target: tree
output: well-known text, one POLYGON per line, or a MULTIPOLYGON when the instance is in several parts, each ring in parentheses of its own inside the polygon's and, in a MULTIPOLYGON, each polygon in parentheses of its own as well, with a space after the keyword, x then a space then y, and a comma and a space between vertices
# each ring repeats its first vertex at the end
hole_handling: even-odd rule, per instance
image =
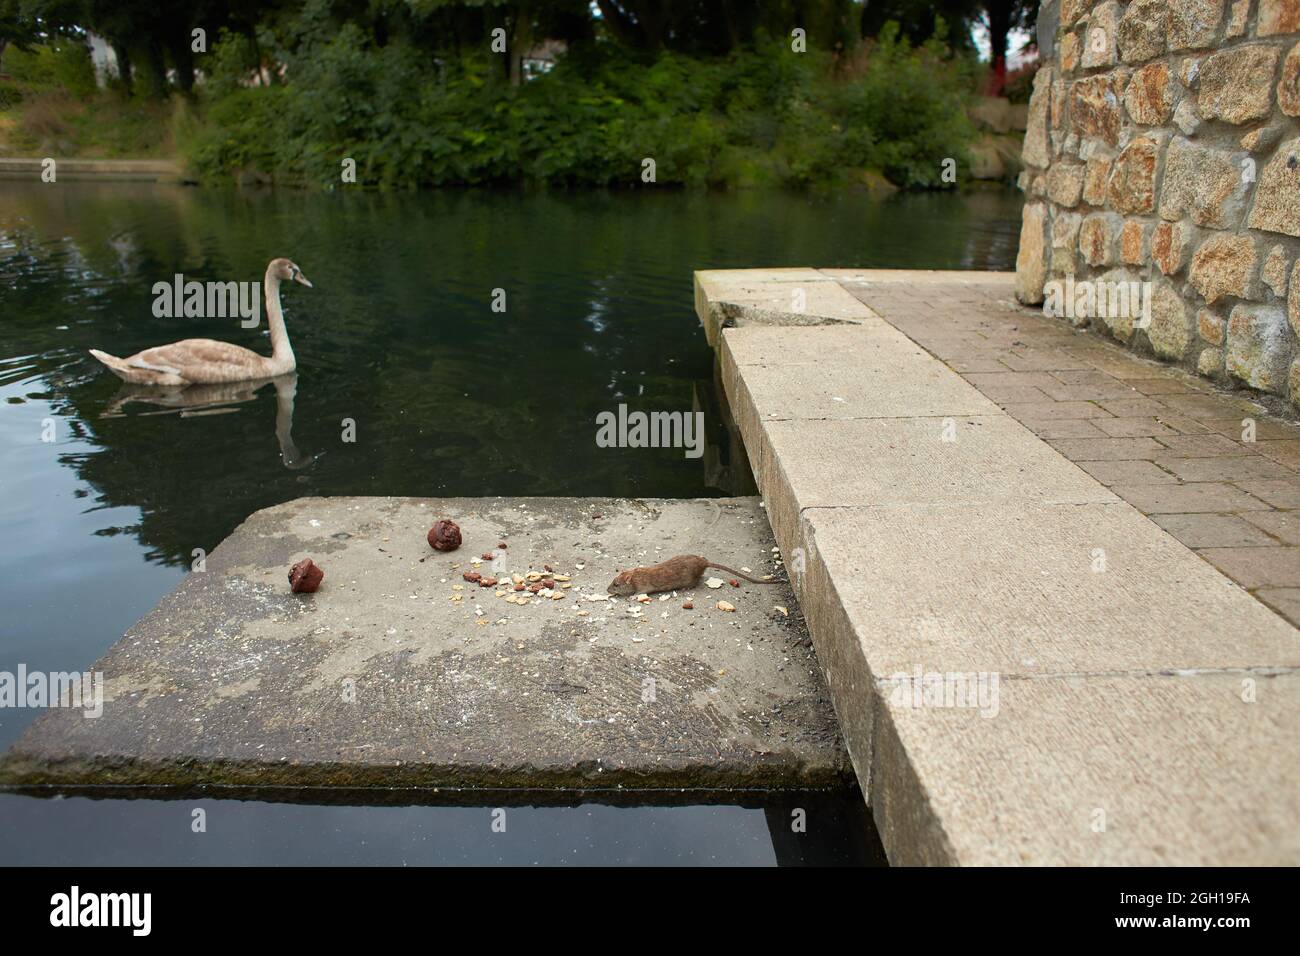
POLYGON ((863 35, 876 35, 887 20, 900 23, 902 34, 915 44, 932 36, 939 16, 949 27, 947 42, 956 50, 973 50, 969 32, 973 24, 979 23, 988 30, 991 49, 990 66, 993 77, 993 92, 999 92, 1005 75, 1010 33, 1015 29, 1032 29, 1036 22, 1039 0, 901 0, 867 0, 862 17, 863 35))
POLYGON ((996 91, 1000 91, 1001 81, 1005 78, 1009 36, 1012 29, 1032 29, 1036 23, 1038 8, 1038 0, 985 0, 982 4, 984 23, 989 33, 991 52, 991 65, 995 80, 996 91))
MULTIPOLYGON (((237 21, 253 16, 251 3, 246 0, 189 0, 183 3, 159 4, 154 0, 15 0, 17 4, 31 20, 50 30, 76 34, 89 31, 103 37, 114 50, 122 82, 129 90, 137 80, 142 92, 156 96, 165 95, 169 84, 167 73, 169 68, 174 72, 176 84, 182 91, 191 91, 194 80, 194 28, 203 28, 212 39, 221 27, 235 27, 237 21)), ((263 4, 269 13, 277 4, 263 4)), ((0 4, 9 4, 12 0, 0 0, 0 4)))
POLYGON ((25 14, 21 0, 0 0, 0 67, 3 63, 3 54, 10 45, 25 52, 40 39, 39 26, 35 18, 25 14))
POLYGON ((861 27, 863 36, 877 36, 886 22, 893 21, 899 24, 901 35, 915 46, 934 36, 940 19, 947 27, 946 41, 951 48, 964 51, 974 50, 969 32, 978 12, 981 0, 867 0, 862 14, 861 27))
POLYGON ((771 34, 786 36, 793 27, 804 27, 819 46, 829 49, 854 44, 860 37, 853 11, 857 4, 852 0, 596 0, 601 20, 613 38, 626 46, 654 53, 667 49, 697 53, 724 53, 750 43, 760 28, 771 34))
MULTIPOLYGON (((415 45, 431 51, 454 50, 457 54, 488 48, 494 29, 506 30, 506 54, 502 60, 499 76, 518 86, 522 81, 525 55, 542 39, 560 39, 572 44, 593 38, 593 18, 588 0, 399 0, 393 26, 401 19, 403 33, 415 45)), ((374 36, 378 46, 386 41, 378 30, 372 31, 366 23, 355 21, 374 36)), ((390 0, 367 0, 372 7, 385 7, 390 0)))

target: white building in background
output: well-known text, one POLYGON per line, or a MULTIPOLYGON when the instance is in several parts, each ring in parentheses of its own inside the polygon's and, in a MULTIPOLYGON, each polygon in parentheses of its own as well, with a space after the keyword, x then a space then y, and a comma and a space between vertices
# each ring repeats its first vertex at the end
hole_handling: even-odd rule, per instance
POLYGON ((547 39, 529 49, 521 58, 522 71, 524 80, 528 81, 553 69, 557 60, 567 52, 567 45, 563 40, 547 39))
POLYGON ((102 88, 106 86, 110 79, 115 79, 121 76, 116 55, 110 44, 101 37, 93 33, 88 32, 86 36, 95 73, 97 85, 102 88))

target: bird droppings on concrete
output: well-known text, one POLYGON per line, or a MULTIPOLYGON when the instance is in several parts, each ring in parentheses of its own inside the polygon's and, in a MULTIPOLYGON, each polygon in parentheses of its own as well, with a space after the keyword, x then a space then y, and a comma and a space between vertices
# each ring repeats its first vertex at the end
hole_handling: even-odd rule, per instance
POLYGON ((780 577, 781 563, 757 498, 704 501, 601 499, 301 498, 254 514, 91 668, 105 674, 104 714, 96 720, 57 708, 42 716, 0 761, 0 783, 12 785, 265 786, 640 787, 809 787, 841 785, 853 779, 834 713, 802 619, 788 584, 728 588, 731 610, 720 614, 709 600, 694 611, 695 588, 641 601, 605 595, 605 584, 622 568, 651 564, 687 551, 780 577), (315 594, 290 593, 283 569, 309 555, 328 573, 315 594), (426 543, 429 526, 440 517, 455 520, 465 538, 461 550, 439 554, 426 543))

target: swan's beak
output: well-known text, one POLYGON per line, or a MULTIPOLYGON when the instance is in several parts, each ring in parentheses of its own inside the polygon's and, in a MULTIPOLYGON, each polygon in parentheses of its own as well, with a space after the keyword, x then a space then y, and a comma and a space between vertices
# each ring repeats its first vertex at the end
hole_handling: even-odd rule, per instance
POLYGON ((305 276, 300 270, 295 275, 295 281, 307 287, 312 288, 313 284, 305 276))

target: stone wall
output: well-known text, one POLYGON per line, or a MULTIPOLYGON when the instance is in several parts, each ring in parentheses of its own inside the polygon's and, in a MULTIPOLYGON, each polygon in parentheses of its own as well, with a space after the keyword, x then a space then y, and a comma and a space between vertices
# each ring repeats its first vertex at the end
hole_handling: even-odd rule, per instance
POLYGON ((1019 180, 1026 197, 1017 267, 1017 297, 1027 304, 1043 303, 1050 283, 1144 282, 1150 305, 1143 317, 1088 315, 1066 319, 1218 380, 1300 400, 1300 80, 1300 0, 1048 0, 1040 7, 1039 36, 1042 65, 1036 77, 1022 154, 1026 167, 1019 180))

